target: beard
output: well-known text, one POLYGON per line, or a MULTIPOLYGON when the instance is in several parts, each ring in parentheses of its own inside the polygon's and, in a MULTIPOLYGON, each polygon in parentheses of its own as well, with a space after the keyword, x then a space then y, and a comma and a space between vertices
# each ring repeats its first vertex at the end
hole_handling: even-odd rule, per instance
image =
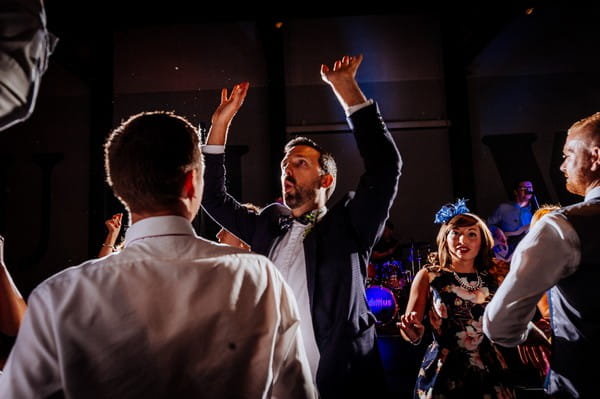
POLYGON ((573 171, 567 175, 565 175, 566 179, 565 185, 567 190, 568 191, 576 195, 585 196, 587 187, 589 180, 585 173, 582 169, 573 170, 573 171))
POLYGON ((287 179, 293 183, 294 183, 294 190, 283 194, 284 204, 291 209, 295 209, 301 207, 309 202, 314 203, 317 195, 317 191, 320 186, 320 178, 316 180, 311 185, 311 187, 300 186, 295 184, 296 182, 291 178, 287 179))
POLYGON ((566 183, 566 188, 570 193, 581 196, 585 196, 585 187, 582 187, 582 184, 578 181, 572 178, 567 178, 566 183))

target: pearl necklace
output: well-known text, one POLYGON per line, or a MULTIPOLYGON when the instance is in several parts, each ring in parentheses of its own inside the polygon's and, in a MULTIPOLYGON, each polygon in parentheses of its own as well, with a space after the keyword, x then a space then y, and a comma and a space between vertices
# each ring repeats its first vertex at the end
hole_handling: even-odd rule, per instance
POLYGON ((453 274, 456 280, 462 288, 466 290, 471 292, 472 291, 478 290, 482 285, 482 279, 476 269, 475 273, 477 277, 477 282, 473 285, 472 283, 468 283, 466 279, 467 278, 463 278, 459 277, 455 270, 454 272, 453 270, 453 274))

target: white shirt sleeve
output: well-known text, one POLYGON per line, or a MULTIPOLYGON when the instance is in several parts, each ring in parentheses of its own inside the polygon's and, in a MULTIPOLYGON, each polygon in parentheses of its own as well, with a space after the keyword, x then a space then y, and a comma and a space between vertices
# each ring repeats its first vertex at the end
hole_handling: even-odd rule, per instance
POLYGON ((28 300, 28 308, 18 334, 17 339, 5 366, 3 374, 0 378, 0 398, 48 398, 62 389, 58 358, 54 336, 56 327, 52 322, 53 313, 40 293, 45 292, 38 288, 30 296, 28 300))
POLYGON ((510 270, 500 287, 486 308, 483 323, 483 331, 493 342, 505 346, 514 346, 522 342, 527 338, 528 330, 528 324, 535 312, 536 305, 543 294, 560 280, 575 272, 579 264, 581 255, 579 237, 564 215, 560 214, 549 214, 541 219, 517 246, 512 259, 510 270))
POLYGON ((370 99, 365 102, 360 104, 358 104, 348 107, 348 109, 345 109, 346 116, 348 117, 352 115, 355 112, 372 104, 373 104, 373 100, 371 99, 370 99))
POLYGON ((211 154, 223 154, 225 151, 225 146, 223 145, 205 145, 201 146, 202 153, 211 154))

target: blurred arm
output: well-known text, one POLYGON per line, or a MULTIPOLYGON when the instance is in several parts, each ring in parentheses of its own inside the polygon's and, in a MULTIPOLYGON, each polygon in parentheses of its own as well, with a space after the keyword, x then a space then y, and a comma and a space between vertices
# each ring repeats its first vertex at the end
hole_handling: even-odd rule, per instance
POLYGON ((45 12, 41 0, 1 0, 0 6, 0 131, 28 118, 33 111, 42 76, 47 67, 49 57, 53 50, 57 39, 46 30, 46 21, 45 12))
POLYGON ((27 306, 24 300, 13 281, 4 262, 3 251, 4 239, 0 237, 0 331, 6 335, 11 336, 16 336, 24 316, 27 306))

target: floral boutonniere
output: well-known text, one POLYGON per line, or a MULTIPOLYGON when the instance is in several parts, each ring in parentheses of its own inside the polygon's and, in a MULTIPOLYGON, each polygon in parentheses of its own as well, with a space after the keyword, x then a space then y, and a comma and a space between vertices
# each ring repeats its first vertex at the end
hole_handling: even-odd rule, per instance
POLYGON ((303 238, 305 238, 312 230, 316 224, 318 220, 318 218, 321 212, 320 209, 316 209, 312 211, 305 214, 300 218, 303 218, 305 222, 306 221, 307 226, 303 234, 303 238))

